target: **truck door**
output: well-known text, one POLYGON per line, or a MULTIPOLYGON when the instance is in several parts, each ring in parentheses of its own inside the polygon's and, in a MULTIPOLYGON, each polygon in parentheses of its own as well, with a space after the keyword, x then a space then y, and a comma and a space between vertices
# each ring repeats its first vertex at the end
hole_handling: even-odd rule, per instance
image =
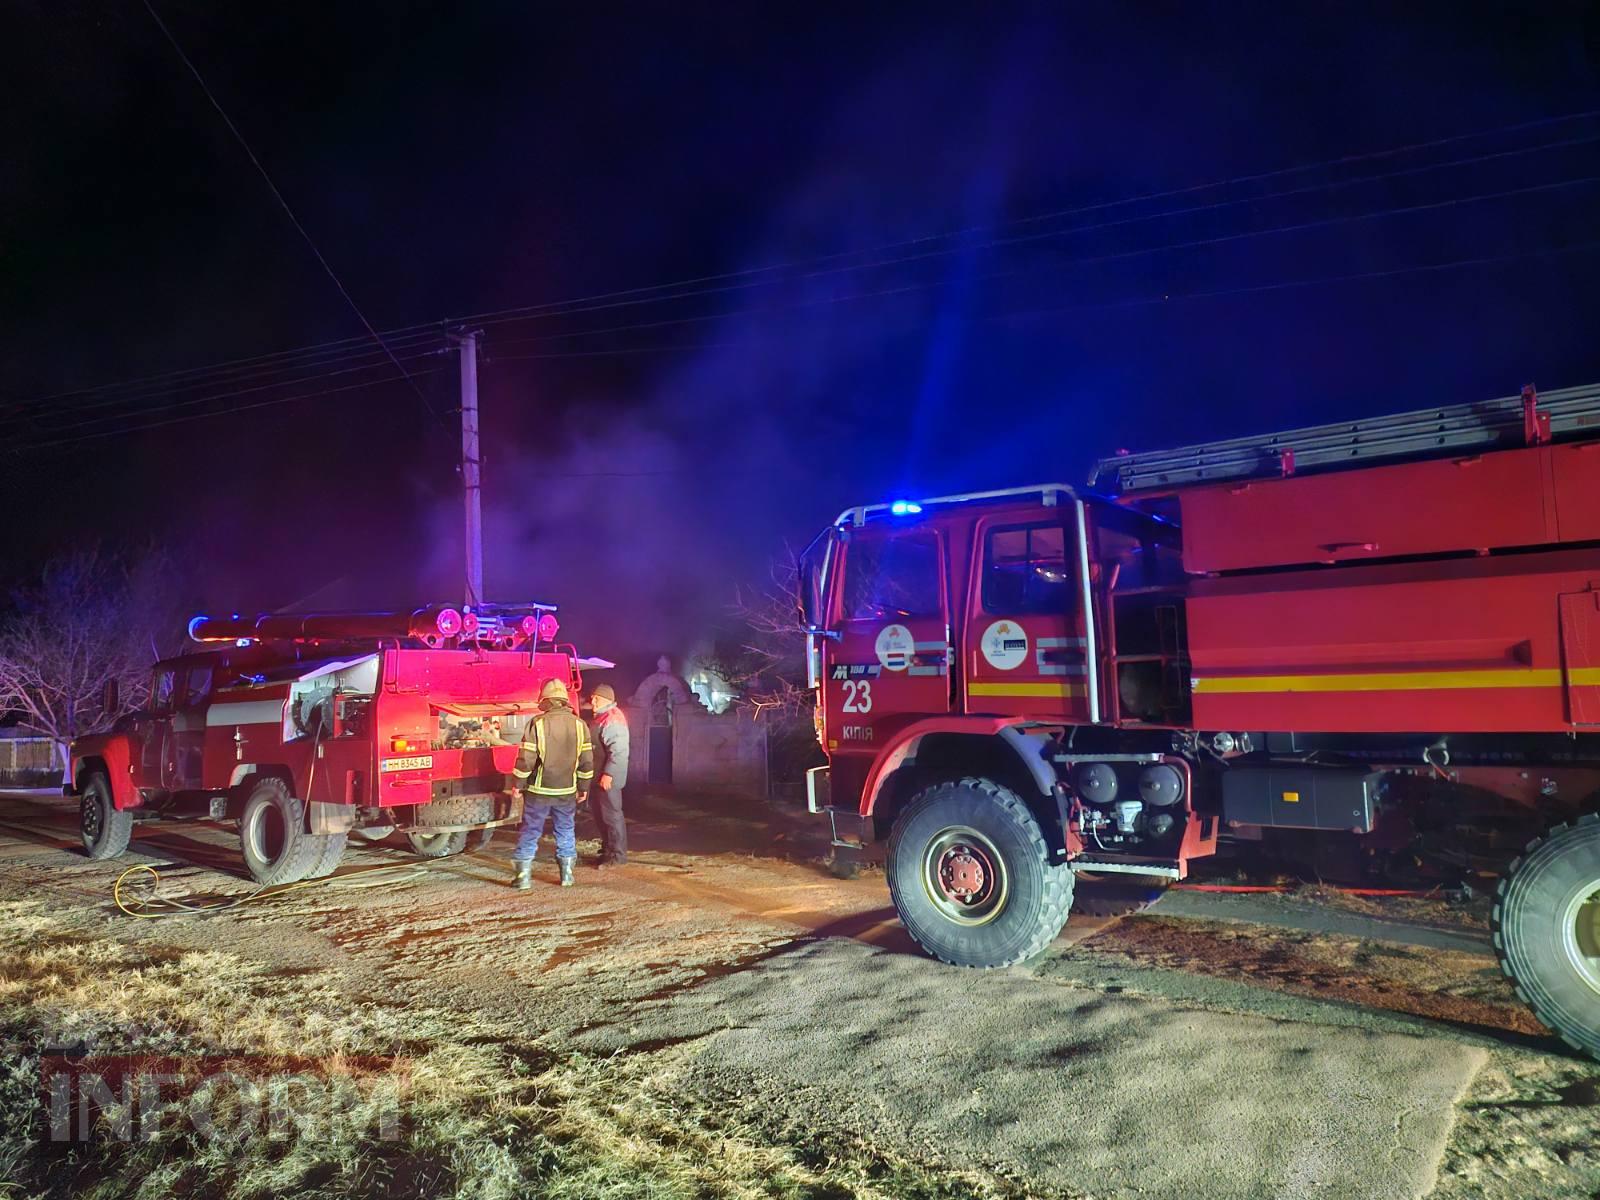
POLYGON ((139 769, 136 787, 143 789, 166 789, 169 785, 164 781, 171 776, 167 768, 168 755, 174 752, 172 724, 178 682, 176 667, 158 667, 153 676, 149 703, 136 724, 140 740, 139 769))
POLYGON ((975 532, 972 594, 965 640, 966 709, 970 713, 1035 716, 1084 724, 1091 720, 1088 692, 1088 647, 1082 600, 1079 545, 1073 507, 1054 511, 990 516, 979 523, 975 532))
POLYGON ((213 681, 212 667, 198 664, 187 669, 180 701, 171 723, 171 747, 164 757, 162 785, 170 790, 199 789, 202 785, 202 772, 207 710, 210 700, 213 681))
POLYGON ((870 526, 852 530, 836 549, 843 554, 843 580, 838 592, 838 637, 826 652, 823 689, 827 735, 832 749, 873 751, 896 729, 921 716, 945 714, 950 710, 949 628, 944 537, 933 531, 870 526))

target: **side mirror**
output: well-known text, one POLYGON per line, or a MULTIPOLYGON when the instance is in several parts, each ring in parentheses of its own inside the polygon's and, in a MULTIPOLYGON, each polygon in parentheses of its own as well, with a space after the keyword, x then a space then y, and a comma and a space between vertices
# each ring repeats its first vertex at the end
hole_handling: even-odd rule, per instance
POLYGON ((116 678, 108 678, 104 684, 101 701, 103 713, 108 716, 115 715, 120 708, 120 692, 119 683, 116 678))

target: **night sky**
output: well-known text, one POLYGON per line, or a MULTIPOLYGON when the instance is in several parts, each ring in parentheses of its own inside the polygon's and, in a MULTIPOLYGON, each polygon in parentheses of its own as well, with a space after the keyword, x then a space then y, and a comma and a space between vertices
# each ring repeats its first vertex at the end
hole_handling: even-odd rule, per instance
POLYGON ((816 5, 237 4, 153 1, 363 313, 380 330, 418 326, 395 344, 416 385, 395 381, 381 351, 304 366, 293 389, 259 363, 217 374, 85 393, 81 389, 362 336, 362 327, 140 1, 13 3, 0 82, 0 422, 6 511, 2 582, 17 583, 68 547, 165 545, 183 566, 185 594, 203 608, 416 603, 460 594, 455 362, 443 333, 455 319, 691 280, 712 281, 480 321, 490 596, 557 600, 585 650, 615 656, 692 649, 740 581, 852 502, 1048 479, 1080 481, 1098 453, 1175 443, 1600 380, 1600 114, 1600 9, 1593 5, 816 5))

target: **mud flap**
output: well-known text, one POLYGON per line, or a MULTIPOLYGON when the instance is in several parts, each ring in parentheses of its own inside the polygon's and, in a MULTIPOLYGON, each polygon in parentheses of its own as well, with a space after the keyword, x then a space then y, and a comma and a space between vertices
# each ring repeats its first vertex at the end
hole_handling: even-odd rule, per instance
POLYGON ((350 832, 355 826, 355 808, 351 805, 337 802, 311 801, 308 805, 308 818, 309 832, 318 835, 350 832))

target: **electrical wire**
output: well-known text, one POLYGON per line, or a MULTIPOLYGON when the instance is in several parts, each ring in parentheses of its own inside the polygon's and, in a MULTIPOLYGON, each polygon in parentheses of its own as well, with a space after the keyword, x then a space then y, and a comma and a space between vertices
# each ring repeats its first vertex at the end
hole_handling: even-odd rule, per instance
MULTIPOLYGON (((1492 153, 1440 164, 1434 164, 1240 198, 1054 230, 957 245, 896 257, 808 272, 797 277, 795 282, 822 278, 829 275, 882 269, 909 263, 1074 236, 1153 221, 1214 212, 1227 208, 1310 194, 1372 182, 1387 181, 1423 172, 1468 165, 1550 149, 1596 144, 1600 137, 1586 137, 1492 153)), ((733 292, 771 285, 765 281, 674 293, 642 300, 629 300, 564 309, 560 312, 527 316, 482 316, 473 319, 484 324, 501 324, 552 316, 563 316, 733 292)))
MULTIPOLYGON (((110 422, 203 405, 219 400, 302 385, 388 367, 387 362, 379 360, 357 366, 260 384, 161 404, 146 404, 143 398, 131 401, 117 401, 117 405, 134 405, 127 411, 106 413, 81 420, 63 422, 59 417, 45 416, 50 424, 50 432, 71 432, 110 422)), ((436 356, 440 351, 429 351, 404 357, 404 361, 416 362, 436 356)), ((8 425, 0 424, 0 433, 12 431, 28 419, 18 416, 8 425)), ((114 406, 110 401, 86 411, 114 406)), ((74 409, 69 414, 75 418, 86 410, 74 409)), ((389 375, 388 380, 399 378, 389 375)))
MULTIPOLYGON (((982 273, 977 279, 986 280, 1045 270, 1058 270, 1067 266, 1088 265, 1180 249, 1189 249, 1281 233, 1299 232, 1357 221, 1397 216, 1591 183, 1600 180, 1600 175, 1572 180, 1561 180, 1463 197, 1459 196, 1408 206, 1396 206, 1355 214, 1344 214, 1291 224, 1215 236, 1051 262, 1014 270, 982 273)), ((747 308, 708 316, 679 318, 653 322, 633 323, 596 330, 580 330, 529 338, 508 339, 503 345, 517 345, 636 331, 720 319, 754 311, 772 311, 747 308)), ((857 299, 872 298, 943 286, 943 278, 897 288, 851 294, 779 307, 802 308, 857 299)), ((222 397, 267 389, 281 384, 263 384, 256 387, 223 393, 222 397)), ((1057 236, 1057 231, 1008 240, 1013 244, 1048 236, 1057 236)), ((535 357, 496 355, 501 362, 535 357)), ((121 404, 121 400, 99 401, 96 407, 121 404)), ((211 397, 199 397, 184 404, 204 404, 211 397)), ((404 368, 391 352, 390 357, 404 373, 404 368)), ((330 374, 348 374, 357 367, 330 374)))
MULTIPOLYGON (((161 385, 142 385, 119 392, 94 396, 64 403, 41 400, 14 402, 16 412, 29 408, 52 412, 60 411, 85 412, 144 399, 155 399, 194 390, 262 379, 298 372, 317 372, 344 364, 368 360, 371 365, 383 365, 388 356, 379 349, 364 344, 359 347, 340 352, 280 365, 256 368, 237 368, 184 382, 161 385)), ((445 350, 448 345, 443 335, 428 333, 392 339, 390 345, 393 352, 404 353, 427 347, 445 350)))
MULTIPOLYGON (((1600 240, 1573 245, 1362 272, 1299 278, 1221 289, 1178 292, 1042 309, 1018 310, 988 314, 976 319, 986 321, 1003 321, 1168 304, 1190 300, 1213 299, 1336 283, 1356 282, 1489 265, 1499 265, 1536 258, 1552 257, 1573 253, 1600 251, 1600 240)), ((650 353, 673 353, 740 348, 781 340, 775 337, 755 336, 728 341, 580 351, 557 351, 535 354, 495 354, 486 358, 487 363, 599 358, 650 353)), ((720 314, 703 319, 717 319, 720 314)))
MULTIPOLYGON (((335 388, 283 397, 221 409, 213 412, 194 414, 70 437, 20 444, 13 449, 43 449, 111 437, 119 437, 190 422, 262 409, 383 384, 400 382, 400 376, 390 376, 383 379, 359 382, 335 388)), ((424 378, 445 368, 436 368, 429 371, 413 372, 410 377, 414 379, 424 378)))
MULTIPOLYGON (((979 273, 971 281, 978 282, 1134 258, 1176 250, 1202 248, 1261 237, 1301 232, 1355 222, 1440 210, 1463 205, 1598 183, 1600 176, 1588 176, 1475 195, 1324 218, 1259 229, 1093 255, 1004 270, 979 273)), ((759 308, 752 307, 679 318, 672 318, 506 340, 498 345, 523 345, 719 321, 737 316, 755 314, 768 315, 850 301, 901 295, 940 287, 949 281, 943 277, 933 280, 759 308)))
MULTIPOLYGON (((156 405, 144 406, 128 413, 112 413, 60 426, 68 432, 112 421, 203 405, 225 399, 309 383, 385 368, 389 364, 382 362, 367 364, 284 381, 278 381, 156 405)), ((438 352, 405 356, 405 362, 416 362, 432 357, 438 352)), ((388 376, 385 381, 392 381, 398 377, 388 376)))
POLYGON ((409 375, 344 285, 299 219, 243 135, 212 92, 203 77, 149 0, 143 0, 144 6, 217 113, 257 170, 289 220, 370 336, 385 352, 431 415, 443 425, 443 419, 409 375))
MULTIPOLYGON (((1600 240, 1563 247, 1471 258, 1381 270, 1285 280, 1231 288, 1174 293, 1053 308, 993 313, 979 319, 990 321, 1026 320, 1047 316, 1151 306, 1194 300, 1215 299, 1320 285, 1355 282, 1481 266, 1500 265, 1528 259, 1600 251, 1600 240)), ((673 353, 736 348, 775 340, 771 338, 754 337, 714 343, 680 343, 673 345, 519 355, 495 355, 488 359, 490 363, 616 357, 645 353, 673 353)), ((23 444, 20 448, 43 448, 174 424, 321 396, 397 380, 393 377, 321 392, 314 392, 266 402, 86 435, 23 444)), ((592 477, 628 477, 679 474, 684 472, 668 471, 660 472, 595 472, 592 477)), ((687 320, 720 320, 725 314, 687 320)), ((420 375, 436 374, 442 367, 420 375)))
MULTIPOLYGON (((810 258, 577 297, 566 300, 481 313, 473 316, 424 322, 387 331, 391 338, 427 329, 438 333, 451 324, 468 321, 505 323, 515 320, 567 315, 592 302, 637 297, 637 303, 657 303, 714 293, 716 289, 646 297, 647 293, 775 273, 982 232, 1029 225, 1072 216, 1307 172, 1413 153, 1474 140, 1575 122, 1600 116, 1600 110, 1586 110, 1489 129, 1188 186, 1046 212, 987 226, 975 226, 891 242, 861 251, 844 251, 810 258)), ((53 400, 135 385, 198 376, 210 372, 249 368, 311 354, 333 352, 365 339, 350 338, 225 362, 206 367, 189 368, 130 380, 59 392, 32 398, 30 402, 53 400)), ((1532 152, 1531 148, 1499 152, 1460 162, 1425 165, 1403 173, 1446 168, 1501 155, 1532 152)), ((1260 202, 1260 196, 1225 203, 1260 202)), ((1347 181, 1333 181, 1320 187, 1344 186, 1347 181)), ((1375 176, 1352 182, 1370 182, 1383 176, 1375 176)), ((879 264, 864 264, 856 269, 876 268, 879 264)), ((1542 148, 1570 144, 1563 141, 1542 148)), ((1570 139, 1573 144, 1589 139, 1570 139)), ((1171 212, 1153 216, 1179 215, 1171 212)))

